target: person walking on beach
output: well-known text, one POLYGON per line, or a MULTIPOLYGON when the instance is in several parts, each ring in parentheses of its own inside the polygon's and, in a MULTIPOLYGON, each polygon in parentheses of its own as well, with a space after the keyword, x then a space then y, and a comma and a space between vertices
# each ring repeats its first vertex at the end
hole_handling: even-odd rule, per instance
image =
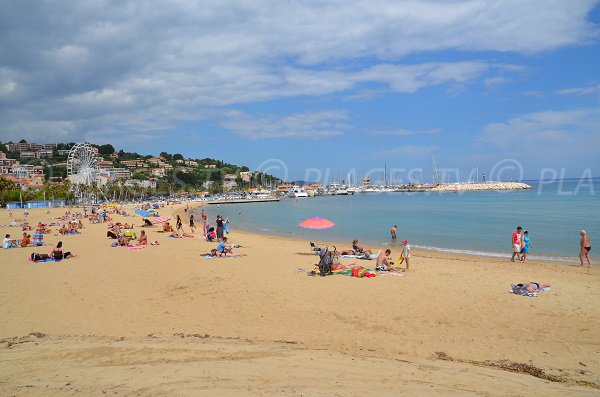
POLYGON ((224 222, 222 217, 220 216, 222 215, 217 215, 216 222, 217 228, 216 232, 218 241, 220 241, 223 239, 224 235, 224 222))
POLYGON ((395 240, 397 237, 397 226, 395 225, 391 228, 390 232, 391 234, 391 238, 395 240))
POLYGON ((588 266, 586 267, 590 268, 591 266, 590 255, 591 248, 591 244, 590 239, 585 230, 580 230, 580 237, 581 235, 580 246, 581 250, 579 255, 580 261, 580 267, 583 267, 584 263, 583 260, 584 256, 587 260, 588 266))
POLYGON ((515 260, 515 255, 520 262, 521 259, 521 254, 520 256, 521 248, 522 237, 521 235, 522 231, 522 227, 518 226, 515 232, 513 232, 512 237, 512 241, 513 253, 511 259, 512 262, 516 261, 515 260))
POLYGON ((183 233, 182 221, 179 215, 177 215, 176 224, 176 230, 179 235, 179 231, 181 231, 183 233))
POLYGON ((191 214, 189 220, 189 225, 192 231, 192 233, 193 233, 195 229, 194 218, 193 214, 191 214))
POLYGON ((405 264, 406 262, 406 266, 405 270, 407 271, 409 270, 410 252, 410 246, 408 240, 403 240, 402 245, 403 243, 402 252, 402 256, 404 259, 405 264))
POLYGON ((523 239, 522 248, 520 252, 521 254, 521 262, 525 262, 527 259, 531 244, 530 238, 527 230, 526 232, 525 230, 523 239))

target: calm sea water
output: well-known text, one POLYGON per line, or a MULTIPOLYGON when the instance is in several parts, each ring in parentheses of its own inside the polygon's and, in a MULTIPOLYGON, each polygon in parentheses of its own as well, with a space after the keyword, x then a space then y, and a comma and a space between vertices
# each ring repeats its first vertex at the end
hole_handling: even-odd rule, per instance
POLYGON ((592 256, 600 255, 600 179, 583 181, 567 180, 550 183, 529 182, 535 189, 524 191, 445 193, 363 193, 352 196, 327 196, 303 199, 284 199, 277 203, 259 203, 212 206, 207 206, 206 211, 212 221, 218 213, 230 219, 231 228, 289 236, 311 240, 346 241, 348 248, 353 238, 358 238, 363 245, 397 247, 403 239, 409 240, 412 246, 445 251, 494 256, 506 256, 511 254, 511 234, 518 225, 529 231, 532 247, 530 255, 531 259, 576 262, 579 251, 579 229, 585 229, 590 236, 593 245, 592 256), (299 227, 298 223, 309 217, 324 217, 336 223, 335 228, 326 230, 306 230, 299 227), (398 226, 398 242, 391 241, 389 229, 394 225, 398 226))

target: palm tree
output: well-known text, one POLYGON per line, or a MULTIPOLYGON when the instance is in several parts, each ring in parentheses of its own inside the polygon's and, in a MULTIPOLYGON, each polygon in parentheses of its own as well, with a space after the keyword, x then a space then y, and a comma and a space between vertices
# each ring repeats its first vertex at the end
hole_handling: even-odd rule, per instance
POLYGON ((16 186, 14 182, 10 180, 4 178, 0 178, 0 204, 5 205, 5 201, 9 201, 5 199, 5 192, 10 192, 8 191, 16 190, 16 186))

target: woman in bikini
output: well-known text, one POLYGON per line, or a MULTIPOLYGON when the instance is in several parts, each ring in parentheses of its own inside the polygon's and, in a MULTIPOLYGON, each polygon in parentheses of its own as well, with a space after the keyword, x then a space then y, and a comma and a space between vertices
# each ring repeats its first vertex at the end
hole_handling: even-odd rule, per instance
POLYGON ((48 255, 56 261, 57 261, 70 258, 75 256, 69 252, 64 252, 64 250, 62 246, 62 241, 59 241, 56 246, 56 247, 51 250, 48 255))
POLYGON ((358 240, 356 238, 352 243, 352 248, 356 256, 361 256, 365 254, 371 255, 373 253, 372 250, 368 249, 366 249, 358 244, 358 240))

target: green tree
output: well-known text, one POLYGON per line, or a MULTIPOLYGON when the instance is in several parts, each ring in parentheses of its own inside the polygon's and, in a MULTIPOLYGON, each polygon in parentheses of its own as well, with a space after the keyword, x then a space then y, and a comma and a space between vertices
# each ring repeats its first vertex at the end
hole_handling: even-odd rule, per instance
POLYGON ((177 160, 182 160, 184 159, 183 155, 182 155, 178 153, 177 153, 172 156, 172 160, 176 161, 177 160))
POLYGON ((104 145, 100 145, 98 148, 99 153, 103 155, 109 155, 114 153, 115 151, 114 147, 110 144, 106 144, 104 145))

